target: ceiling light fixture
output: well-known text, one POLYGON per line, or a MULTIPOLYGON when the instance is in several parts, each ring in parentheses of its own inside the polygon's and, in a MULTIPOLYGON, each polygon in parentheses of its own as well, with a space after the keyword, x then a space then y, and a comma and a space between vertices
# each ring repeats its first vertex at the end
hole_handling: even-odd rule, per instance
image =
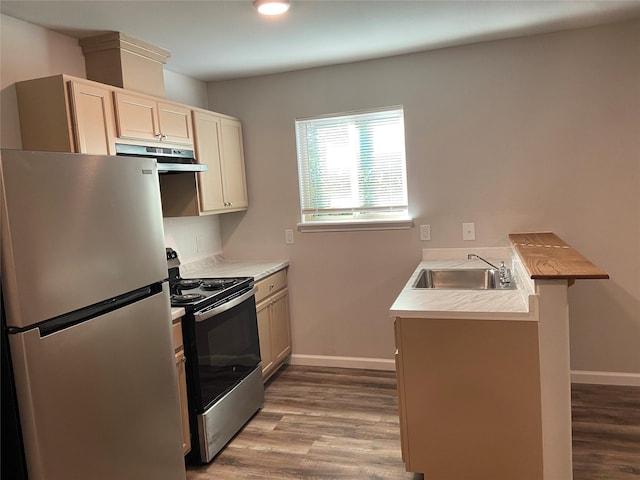
POLYGON ((279 15, 284 13, 290 8, 289 0, 254 0, 253 5, 258 11, 260 13, 264 15, 279 15))

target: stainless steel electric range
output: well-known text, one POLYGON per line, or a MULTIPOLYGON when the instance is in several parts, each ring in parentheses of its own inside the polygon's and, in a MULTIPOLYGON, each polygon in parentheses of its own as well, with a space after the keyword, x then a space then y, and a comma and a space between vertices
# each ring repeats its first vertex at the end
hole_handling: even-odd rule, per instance
POLYGON ((182 320, 182 329, 186 361, 189 414, 193 448, 188 457, 189 462, 210 462, 228 442, 261 407, 264 401, 264 394, 255 302, 255 289, 253 277, 182 279, 179 274, 179 261, 175 250, 167 249, 171 303, 173 307, 183 307, 186 313, 182 320))

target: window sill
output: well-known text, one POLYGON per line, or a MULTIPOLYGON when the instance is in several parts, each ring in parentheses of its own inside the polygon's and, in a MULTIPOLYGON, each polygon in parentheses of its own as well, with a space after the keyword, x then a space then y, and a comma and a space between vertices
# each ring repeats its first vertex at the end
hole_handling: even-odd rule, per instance
POLYGON ((299 231, 303 233, 320 232, 362 231, 373 230, 392 230, 409 229, 413 227, 413 219, 408 218, 404 219, 399 219, 391 220, 387 219, 379 220, 362 220, 356 221, 352 220, 338 221, 323 221, 302 223, 298 223, 297 227, 299 231))

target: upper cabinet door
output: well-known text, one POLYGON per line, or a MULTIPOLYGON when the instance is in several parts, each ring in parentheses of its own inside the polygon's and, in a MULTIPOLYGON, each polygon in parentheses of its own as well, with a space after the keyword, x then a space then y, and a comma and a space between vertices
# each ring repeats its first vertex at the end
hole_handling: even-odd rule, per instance
POLYGON ((115 124, 111 94, 109 89, 72 81, 69 84, 70 99, 72 106, 73 128, 77 150, 79 153, 115 155, 115 124))
POLYGON ((182 105, 159 101, 153 98, 126 93, 115 92, 116 104, 116 120, 119 138, 158 142, 193 146, 193 127, 190 109, 182 105))
POLYGON ((193 122, 195 134, 195 147, 197 162, 208 165, 208 171, 197 173, 199 215, 246 210, 248 205, 243 152, 241 124, 237 120, 202 111, 193 111, 193 122))
POLYGON ((158 123, 157 101, 145 97, 115 92, 116 108, 116 120, 118 137, 123 138, 157 141, 161 140, 161 135, 158 123))
POLYGON ((193 128, 191 116, 191 109, 185 107, 180 105, 162 102, 158 101, 157 106, 161 138, 162 141, 171 143, 193 145, 193 128))
POLYGON ((225 118, 221 118, 221 155, 223 160, 221 164, 223 184, 224 199, 228 207, 235 209, 248 207, 248 198, 247 194, 241 123, 237 120, 225 118))
POLYGON ((195 148, 198 162, 208 166, 208 171, 197 174, 200 213, 225 209, 222 186, 222 180, 220 162, 220 117, 195 110, 193 115, 195 135, 195 148))

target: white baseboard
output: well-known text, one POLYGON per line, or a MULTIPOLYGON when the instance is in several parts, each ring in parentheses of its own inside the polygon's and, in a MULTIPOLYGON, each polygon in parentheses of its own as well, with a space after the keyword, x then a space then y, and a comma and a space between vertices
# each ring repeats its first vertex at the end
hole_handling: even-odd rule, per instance
POLYGON ((331 356, 319 355, 291 354, 288 364, 295 365, 314 366, 333 367, 348 368, 367 369, 389 371, 395 371, 395 363, 393 359, 385 359, 358 357, 331 356))
MULTIPOLYGON (((288 363, 292 365, 313 366, 367 369, 387 371, 395 371, 395 363, 393 359, 386 359, 359 357, 329 356, 322 355, 291 354, 288 363)), ((634 373, 587 371, 571 370, 571 383, 583 384, 617 385, 622 386, 635 386, 640 387, 640 374, 634 373)))
POLYGON ((609 372, 593 371, 585 371, 571 370, 571 382, 579 384, 619 385, 620 386, 633 386, 640 387, 640 374, 636 373, 609 372))

